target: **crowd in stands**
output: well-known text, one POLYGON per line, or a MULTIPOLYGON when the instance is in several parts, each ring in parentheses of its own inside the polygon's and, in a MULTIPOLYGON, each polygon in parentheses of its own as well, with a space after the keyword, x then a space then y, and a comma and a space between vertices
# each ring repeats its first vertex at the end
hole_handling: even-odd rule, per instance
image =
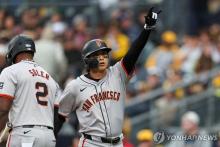
MULTIPOLYGON (((3 9, 0 10, 0 65, 1 69, 5 67, 4 55, 6 53, 8 41, 15 35, 21 33, 29 35, 36 41, 37 52, 35 60, 37 62, 47 69, 52 76, 62 85, 70 78, 74 78, 82 73, 84 68, 81 53, 82 48, 85 42, 92 38, 100 38, 106 40, 107 43, 113 50, 110 56, 111 60, 111 64, 113 64, 121 59, 129 49, 131 43, 143 27, 143 10, 138 14, 139 22, 135 22, 133 14, 129 10, 117 9, 112 12, 108 23, 101 22, 94 28, 89 27, 89 21, 86 16, 79 14, 75 15, 70 22, 62 14, 55 10, 49 13, 45 8, 34 9, 26 9, 18 16, 3 9)), ((161 33, 159 44, 150 40, 146 46, 139 59, 135 73, 137 74, 131 80, 128 90, 129 97, 133 97, 141 93, 150 91, 162 86, 166 89, 168 87, 178 82, 190 80, 194 75, 209 71, 220 64, 220 26, 217 24, 210 25, 212 26, 184 34, 185 35, 178 39, 178 32, 174 32, 173 30, 166 30, 161 33)), ((195 86, 186 93, 192 93, 205 88, 195 86)), ((180 99, 185 93, 181 90, 176 93, 180 99)))

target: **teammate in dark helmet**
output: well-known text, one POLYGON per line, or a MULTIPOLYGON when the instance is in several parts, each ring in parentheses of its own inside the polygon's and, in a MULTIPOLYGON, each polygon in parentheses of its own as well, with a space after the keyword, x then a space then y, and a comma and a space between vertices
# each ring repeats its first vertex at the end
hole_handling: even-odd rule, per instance
POLYGON ((17 55, 23 52, 27 52, 33 55, 36 51, 34 41, 32 39, 25 35, 18 35, 12 39, 9 43, 8 48, 8 52, 6 56, 6 60, 7 64, 11 65, 12 64, 13 64, 17 55))
POLYGON ((4 133, 0 134, 0 141, 7 140, 7 146, 14 147, 28 146, 37 147, 55 147, 55 141, 54 130, 57 130, 54 127, 54 118, 56 118, 58 111, 57 105, 60 97, 60 92, 58 84, 55 81, 40 65, 33 61, 35 50, 35 46, 34 42, 30 37, 23 35, 17 35, 9 42, 8 51, 6 58, 9 67, 4 68, 0 76, 0 133, 4 126, 8 131, 3 131, 4 133), (5 125, 7 121, 9 125, 5 125), (8 133, 10 135, 7 137, 8 133))

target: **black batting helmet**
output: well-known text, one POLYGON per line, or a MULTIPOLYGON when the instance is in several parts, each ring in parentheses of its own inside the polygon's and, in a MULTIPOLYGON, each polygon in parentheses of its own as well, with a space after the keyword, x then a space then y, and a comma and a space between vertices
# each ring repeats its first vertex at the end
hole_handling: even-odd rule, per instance
POLYGON ((98 66, 98 60, 96 59, 89 59, 88 57, 92 54, 96 52, 101 50, 105 50, 105 51, 109 52, 111 51, 111 47, 110 49, 103 40, 99 39, 95 39, 88 41, 84 46, 82 52, 83 59, 85 63, 90 68, 94 68, 98 66))
POLYGON ((110 50, 111 52, 111 48, 109 48, 103 40, 99 39, 95 39, 88 41, 84 46, 82 52, 83 58, 86 58, 93 53, 94 53, 100 50, 105 50, 109 52, 110 50))
POLYGON ((15 57, 20 53, 25 52, 29 52, 34 54, 36 52, 35 45, 34 41, 32 39, 25 35, 18 35, 14 37, 13 37, 11 41, 9 43, 8 48, 8 52, 6 56, 6 58, 7 64, 12 65, 10 64, 14 63, 15 57))

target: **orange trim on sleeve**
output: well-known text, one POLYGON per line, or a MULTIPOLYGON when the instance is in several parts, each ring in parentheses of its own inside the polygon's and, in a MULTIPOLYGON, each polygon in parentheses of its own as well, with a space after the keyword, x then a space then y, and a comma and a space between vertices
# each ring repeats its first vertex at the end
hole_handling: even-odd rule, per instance
POLYGON ((14 96, 13 96, 6 94, 0 94, 0 98, 10 99, 14 99, 14 96))
POLYGON ((123 69, 126 74, 127 77, 129 77, 129 75, 126 69, 123 64, 122 60, 120 61, 121 63, 121 65, 123 69))
POLYGON ((134 69, 131 73, 131 75, 129 75, 122 61, 123 60, 120 61, 122 68, 126 74, 127 77, 130 78, 131 78, 132 75, 134 71, 134 69))

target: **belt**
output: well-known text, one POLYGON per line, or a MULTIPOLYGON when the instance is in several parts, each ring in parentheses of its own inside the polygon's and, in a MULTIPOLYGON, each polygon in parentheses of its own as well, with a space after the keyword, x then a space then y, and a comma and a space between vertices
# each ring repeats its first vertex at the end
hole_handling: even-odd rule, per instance
MULTIPOLYGON (((120 142, 121 138, 120 137, 110 138, 100 137, 101 142, 105 143, 116 144, 120 142)), ((95 139, 92 139, 92 136, 87 134, 83 133, 83 135, 86 139, 93 140, 95 139)))
POLYGON ((25 128, 31 128, 38 127, 42 127, 53 130, 53 127, 42 125, 23 125, 20 127, 25 128))

